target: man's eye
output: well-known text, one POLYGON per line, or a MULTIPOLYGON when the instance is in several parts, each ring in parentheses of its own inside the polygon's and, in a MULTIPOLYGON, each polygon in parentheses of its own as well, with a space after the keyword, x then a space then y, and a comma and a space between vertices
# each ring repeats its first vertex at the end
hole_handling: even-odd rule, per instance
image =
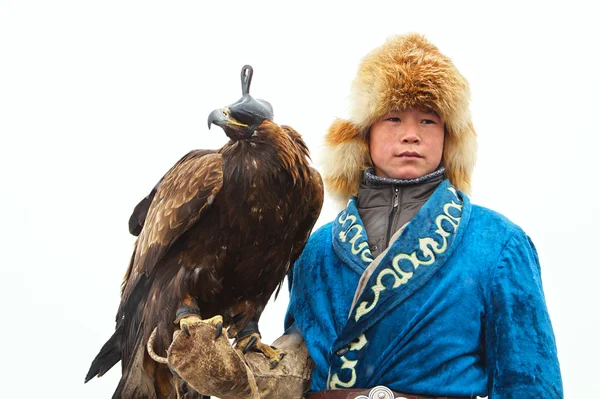
POLYGON ((393 122, 400 122, 400 118, 396 117, 391 117, 386 119, 386 120, 393 122))
POLYGON ((432 120, 428 119, 425 119, 424 121, 423 119, 421 123, 428 124, 435 124, 436 122, 432 120))

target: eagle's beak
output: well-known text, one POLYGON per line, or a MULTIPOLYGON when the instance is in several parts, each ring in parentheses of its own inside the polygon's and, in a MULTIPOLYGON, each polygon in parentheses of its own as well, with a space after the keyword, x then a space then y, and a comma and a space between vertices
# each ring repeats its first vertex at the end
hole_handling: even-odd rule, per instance
POLYGON ((248 125, 240 122, 233 118, 231 115, 229 108, 225 108, 221 109, 216 109, 209 114, 208 121, 208 128, 210 129, 211 125, 214 124, 223 128, 227 126, 249 127, 248 125))

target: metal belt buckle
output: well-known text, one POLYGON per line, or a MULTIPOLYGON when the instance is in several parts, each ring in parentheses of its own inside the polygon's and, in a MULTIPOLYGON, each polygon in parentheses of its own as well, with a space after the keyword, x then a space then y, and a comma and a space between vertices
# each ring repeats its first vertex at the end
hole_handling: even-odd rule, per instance
POLYGON ((369 396, 364 395, 360 395, 355 397, 355 399, 408 399, 402 396, 398 397, 394 397, 394 394, 391 389, 390 389, 385 386, 377 386, 372 388, 368 395, 369 396))

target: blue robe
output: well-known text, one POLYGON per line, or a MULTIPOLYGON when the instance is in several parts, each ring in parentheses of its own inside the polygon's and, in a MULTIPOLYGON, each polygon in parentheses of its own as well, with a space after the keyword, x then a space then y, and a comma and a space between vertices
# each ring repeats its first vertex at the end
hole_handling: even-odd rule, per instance
POLYGON ((316 365, 312 375, 311 390, 367 388, 382 384, 399 392, 445 396, 487 396, 491 399, 518 398, 563 398, 562 385, 554 337, 544 298, 537 253, 529 237, 517 226, 501 215, 488 209, 471 204, 467 196, 457 191, 445 179, 385 252, 374 262, 370 252, 366 233, 358 211, 356 198, 351 198, 346 208, 335 219, 312 234, 293 271, 286 327, 300 332, 316 365), (356 289, 366 270, 362 291, 356 289))

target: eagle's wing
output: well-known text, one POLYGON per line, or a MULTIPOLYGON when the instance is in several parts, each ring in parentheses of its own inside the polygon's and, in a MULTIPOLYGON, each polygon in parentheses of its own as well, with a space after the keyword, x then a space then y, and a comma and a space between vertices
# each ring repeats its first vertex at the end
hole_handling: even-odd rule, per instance
MULTIPOLYGON (((145 222, 149 208, 160 185, 164 178, 164 175, 147 196, 140 201, 135 207, 129 219, 129 230, 132 235, 139 236, 145 222)), ((212 154, 216 152, 215 150, 197 150, 192 152, 198 157, 209 154, 212 154)), ((170 169, 169 172, 179 164, 179 161, 175 166, 170 169)))
POLYGON ((150 205, 144 222, 144 226, 137 241, 135 258, 132 265, 134 274, 143 273, 147 276, 151 273, 154 267, 178 238, 200 219, 210 206, 223 185, 223 159, 220 154, 203 151, 192 151, 182 158, 163 178, 150 205))
POLYGON ((129 230, 131 234, 135 236, 139 236, 145 222, 149 208, 152 202, 160 184, 162 182, 162 178, 146 197, 139 202, 134 209, 130 217, 129 222, 129 230))
POLYGON ((153 373, 140 366, 135 366, 136 362, 141 361, 138 355, 145 353, 145 343, 152 329, 156 324, 157 312, 149 312, 148 304, 154 301, 148 299, 149 291, 156 279, 156 273, 164 277, 166 270, 158 270, 153 274, 153 269, 177 239, 199 220, 203 216, 222 187, 223 161, 221 155, 213 151, 192 151, 175 164, 161 180, 156 191, 143 201, 149 200, 151 204, 135 207, 139 212, 136 217, 141 231, 135 245, 134 253, 123 282, 121 302, 117 313, 115 334, 103 347, 90 368, 86 381, 96 375, 101 375, 113 366, 120 359, 123 365, 123 374, 114 397, 121 397, 121 393, 127 397, 155 397, 154 387, 162 381, 170 381, 170 372, 166 369, 156 368, 153 373), (145 392, 133 395, 127 390, 131 380, 134 388, 138 386, 145 392), (135 382, 138 377, 149 384, 135 382), (168 378, 162 378, 165 374, 168 378))

